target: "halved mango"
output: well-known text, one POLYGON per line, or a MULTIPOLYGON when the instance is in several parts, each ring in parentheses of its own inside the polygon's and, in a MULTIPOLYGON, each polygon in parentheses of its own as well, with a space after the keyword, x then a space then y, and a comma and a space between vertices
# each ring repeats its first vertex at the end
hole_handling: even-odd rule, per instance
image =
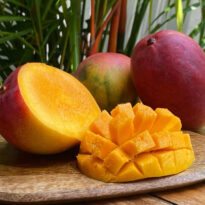
POLYGON ((0 132, 11 144, 20 149, 28 152, 40 154, 51 154, 61 152, 74 145, 79 144, 84 134, 90 125, 96 118, 100 114, 100 110, 95 100, 86 87, 71 75, 61 70, 42 63, 28 63, 13 71, 5 82, 5 90, 0 100, 0 132))

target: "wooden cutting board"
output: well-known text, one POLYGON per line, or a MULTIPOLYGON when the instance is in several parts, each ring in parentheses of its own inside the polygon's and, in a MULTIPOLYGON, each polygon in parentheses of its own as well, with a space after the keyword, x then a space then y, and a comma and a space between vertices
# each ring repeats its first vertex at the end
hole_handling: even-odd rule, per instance
POLYGON ((124 196, 175 188, 185 186, 205 180, 205 136, 190 132, 192 141, 196 156, 196 160, 192 167, 186 171, 174 176, 165 177, 154 179, 150 179, 129 183, 105 183, 88 178, 80 173, 76 167, 75 156, 77 149, 61 154, 49 156, 39 156, 28 154, 18 151, 9 145, 0 137, 0 202, 5 202, 9 203, 18 202, 22 202, 30 204, 37 202, 60 202, 83 201, 93 199, 98 199, 121 196, 124 196))

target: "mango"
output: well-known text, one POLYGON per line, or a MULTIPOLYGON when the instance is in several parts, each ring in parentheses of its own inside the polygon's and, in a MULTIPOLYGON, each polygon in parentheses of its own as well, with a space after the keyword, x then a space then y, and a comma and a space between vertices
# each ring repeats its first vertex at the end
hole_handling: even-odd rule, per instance
POLYGON ((181 122, 179 118, 172 114, 169 110, 161 108, 153 109, 141 103, 137 103, 133 108, 129 102, 125 104, 120 104, 113 109, 110 114, 104 110, 91 125, 89 129, 83 137, 80 147, 80 152, 77 157, 78 166, 82 173, 92 178, 106 182, 125 182, 139 180, 152 177, 160 177, 179 173, 185 170, 192 165, 195 157, 191 143, 189 134, 186 134, 181 131, 181 122), (108 136, 105 136, 107 132, 108 136))
MULTIPOLYGON (((131 58, 131 66, 132 78, 136 88, 136 92, 144 104, 148 105, 154 109, 158 107, 167 108, 182 120, 183 129, 193 130, 199 132, 203 132, 205 128, 205 55, 203 50, 194 40, 182 33, 170 30, 164 30, 147 36, 138 42, 133 51, 131 58)), ((170 120, 167 117, 166 120, 170 120)))
POLYGON ((133 104, 137 101, 137 95, 136 95, 134 86, 131 78, 130 67, 130 58, 122 54, 114 53, 98 53, 89 57, 82 61, 78 67, 76 73, 75 71, 74 76, 82 82, 88 89, 94 97, 102 110, 104 109, 108 111, 112 110, 117 104, 121 103, 130 102, 133 104))
POLYGON ((71 75, 59 69, 40 63, 28 63, 13 71, 5 82, 0 94, 0 134, 10 143, 20 149, 31 153, 44 154, 51 154, 61 152, 81 142, 82 137, 92 122, 97 118, 100 113, 100 110, 96 102, 86 87, 71 75))

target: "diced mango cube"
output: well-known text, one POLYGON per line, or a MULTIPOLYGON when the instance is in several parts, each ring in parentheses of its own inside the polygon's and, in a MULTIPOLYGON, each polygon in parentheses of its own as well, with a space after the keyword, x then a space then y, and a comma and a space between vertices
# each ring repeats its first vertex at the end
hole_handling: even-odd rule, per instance
POLYGON ((141 133, 137 135, 137 136, 121 145, 121 149, 128 154, 129 157, 132 158, 136 155, 140 153, 149 151, 150 150, 155 147, 155 143, 152 138, 148 131, 145 131, 141 133))
POLYGON ((174 151, 156 151, 158 152, 154 152, 153 155, 158 158, 161 168, 163 172, 163 175, 168 175, 177 173, 176 165, 175 162, 175 158, 174 151))
POLYGON ((172 142, 172 149, 179 149, 183 148, 192 149, 191 141, 190 140, 190 136, 189 134, 185 134, 181 132, 171 132, 170 135, 172 142))
POLYGON ((118 182, 127 182, 141 179, 145 178, 134 164, 133 162, 128 162, 128 163, 124 165, 124 166, 117 175, 114 180, 115 183, 115 181, 118 182))
POLYGON ((121 149, 117 148, 111 152, 104 160, 104 165, 111 173, 116 175, 123 166, 123 165, 129 161, 129 158, 127 156, 121 149))
POLYGON ((112 117, 116 117, 118 115, 124 116, 123 115, 130 119, 134 119, 134 113, 132 107, 130 103, 126 103, 124 104, 120 104, 115 107, 111 112, 112 117))
POLYGON ((145 178, 150 177, 159 177, 163 175, 163 172, 159 163, 158 159, 150 153, 145 153, 141 154, 135 158, 135 163, 141 172, 144 176, 145 178))
POLYGON ((77 158, 78 164, 79 169, 88 176, 92 178, 106 182, 113 181, 114 176, 109 172, 108 171, 104 166, 102 161, 92 156, 93 155, 78 154, 77 158))
POLYGON ((171 148, 172 146, 172 139, 171 141, 170 133, 166 131, 161 131, 163 132, 159 132, 152 134, 153 139, 156 145, 156 147, 152 150, 158 150, 162 149, 171 148))
POLYGON ((181 123, 180 119, 169 111, 168 109, 162 108, 158 108, 154 111, 157 113, 157 117, 154 123, 153 124, 152 128, 150 130, 151 133, 162 131, 180 131, 182 126, 181 123))
POLYGON ((119 145, 128 140, 132 138, 133 137, 134 129, 133 121, 132 119, 125 116, 123 117, 119 115, 116 116, 116 117, 112 119, 110 123, 110 127, 111 137, 113 142, 119 145))
POLYGON ((144 131, 147 130, 149 131, 151 128, 156 119, 157 115, 153 109, 152 108, 142 104, 143 103, 137 103, 133 108, 134 114, 135 112, 134 125, 135 129, 135 133, 139 133, 144 131))
POLYGON ((80 152, 83 153, 89 153, 96 157, 101 158, 99 159, 104 159, 109 153, 117 147, 117 145, 116 145, 109 140, 99 135, 89 131, 87 131, 82 142, 80 146, 80 152))
POLYGON ((190 166, 191 166, 191 165, 195 159, 194 155, 193 150, 185 149, 177 149, 179 150, 174 150, 175 159, 176 165, 176 169, 177 173, 182 171, 186 169, 190 166))
POLYGON ((109 125, 110 127, 110 122, 112 118, 107 111, 103 110, 96 120, 91 124, 90 129, 91 131, 104 137, 110 139, 111 133, 110 135, 110 130, 109 125))

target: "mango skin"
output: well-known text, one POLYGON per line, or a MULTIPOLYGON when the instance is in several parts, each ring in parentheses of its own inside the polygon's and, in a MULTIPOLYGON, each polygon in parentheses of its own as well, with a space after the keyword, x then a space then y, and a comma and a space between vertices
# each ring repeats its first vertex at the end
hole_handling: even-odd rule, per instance
MULTIPOLYGON (((39 67, 39 69, 46 69, 47 67, 58 72, 64 73, 64 72, 41 63, 30 63, 26 64, 12 72, 5 82, 4 84, 5 90, 0 93, 0 133, 8 142, 14 146, 19 149, 30 153, 39 154, 53 154, 62 152, 75 145, 80 143, 80 134, 83 135, 82 130, 76 130, 76 136, 67 134, 62 132, 63 131, 54 127, 50 127, 46 124, 34 114, 26 103, 21 91, 20 86, 19 80, 18 76, 22 69, 33 66, 35 67, 39 67)), ((87 107, 88 110, 90 110, 92 121, 86 114, 87 121, 83 124, 91 123, 99 114, 100 110, 96 103, 94 99, 84 86, 73 77, 71 76, 77 84, 75 85, 83 86, 82 92, 87 92, 87 98, 91 98, 90 105, 91 103, 92 107, 87 107)), ((68 128, 70 123, 67 123, 68 128)), ((69 75, 68 73, 63 75, 69 75)), ((51 120, 56 120, 51 118, 51 120)))
POLYGON ((182 120, 183 128, 203 132, 205 124, 205 54, 198 44, 192 39, 182 33, 170 30, 164 30, 148 36, 138 42, 134 49, 131 59, 131 65, 132 77, 138 94, 143 103, 148 105, 153 108, 162 107, 167 108, 180 118, 182 120))
POLYGON ((137 101, 137 95, 131 78, 130 71, 130 58, 122 54, 114 53, 98 53, 89 57, 82 62, 79 66, 74 74, 74 76, 82 82, 89 90, 96 100, 101 109, 104 109, 109 111, 113 109, 117 104, 121 103, 130 102, 133 104, 137 101))

